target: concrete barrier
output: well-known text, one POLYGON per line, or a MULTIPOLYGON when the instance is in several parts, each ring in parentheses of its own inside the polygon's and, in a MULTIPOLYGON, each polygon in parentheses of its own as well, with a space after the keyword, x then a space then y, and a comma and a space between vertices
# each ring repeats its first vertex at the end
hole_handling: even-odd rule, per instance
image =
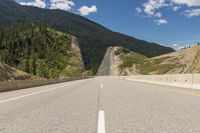
POLYGON ((149 83, 154 84, 166 85, 169 86, 178 87, 192 89, 196 89, 200 90, 200 74, 174 74, 170 75, 142 75, 126 76, 121 77, 119 78, 133 81, 149 83))
POLYGON ((172 75, 171 82, 171 86, 185 88, 191 88, 193 84, 193 74, 174 74, 176 75, 172 75))
POLYGON ((200 90, 200 74, 193 74, 193 83, 191 88, 194 89, 196 89, 200 90))
POLYGON ((46 85, 59 83, 72 81, 77 80, 86 79, 84 78, 69 78, 67 79, 50 80, 26 80, 12 81, 0 82, 0 92, 3 92, 16 90, 28 88, 33 87, 41 86, 46 85))

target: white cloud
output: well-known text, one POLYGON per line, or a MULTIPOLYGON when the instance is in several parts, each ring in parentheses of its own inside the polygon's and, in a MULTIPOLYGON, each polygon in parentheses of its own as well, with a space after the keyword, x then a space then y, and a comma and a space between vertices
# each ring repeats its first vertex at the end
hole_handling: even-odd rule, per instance
POLYGON ((188 45, 183 45, 176 48, 179 50, 186 48, 192 47, 196 45, 193 44, 186 44, 188 45))
POLYGON ((171 9, 176 12, 177 11, 182 7, 176 6, 171 9))
POLYGON ((186 5, 191 7, 192 6, 200 6, 200 0, 171 0, 173 3, 181 5, 186 5))
POLYGON ((136 7, 136 11, 139 13, 143 12, 142 11, 142 9, 138 7, 137 9, 136 7))
POLYGON ((21 5, 32 6, 40 7, 41 8, 45 8, 46 6, 45 0, 36 0, 32 2, 20 2, 21 5))
POLYGON ((193 9, 191 10, 187 10, 185 11, 185 15, 188 17, 200 16, 200 9, 193 9))
POLYGON ((177 50, 180 50, 186 48, 188 46, 181 46, 177 47, 177 50))
POLYGON ((67 10, 67 11, 71 10, 74 5, 75 7, 75 3, 73 1, 69 0, 51 0, 50 3, 50 8, 52 9, 56 9, 67 10))
POLYGON ((178 44, 173 44, 173 47, 178 47, 178 44))
POLYGON ((90 14, 91 13, 96 13, 97 11, 97 7, 94 5, 90 7, 86 6, 79 7, 81 8, 79 9, 78 9, 80 14, 83 16, 86 16, 90 14))
POLYGON ((166 24, 169 22, 165 19, 160 19, 156 21, 157 25, 161 25, 166 24))
POLYGON ((144 12, 151 16, 153 16, 155 14, 155 10, 160 8, 163 7, 167 6, 167 3, 166 5, 165 0, 147 0, 149 1, 143 4, 144 8, 144 12))
POLYGON ((178 12, 178 13, 184 9, 186 10, 181 13, 188 17, 200 16, 200 0, 146 0, 146 2, 142 4, 142 7, 137 7, 136 10, 138 16, 138 14, 142 14, 144 13, 148 16, 154 19, 154 22, 156 22, 158 26, 159 25, 166 24, 168 23, 167 19, 164 19, 163 16, 164 16, 161 9, 164 8, 168 11, 171 11, 178 12), (178 10, 182 8, 182 10, 178 10), (160 18, 159 19, 159 20, 156 19, 160 18))
POLYGON ((154 16, 159 18, 162 17, 162 13, 159 12, 154 15, 154 16))

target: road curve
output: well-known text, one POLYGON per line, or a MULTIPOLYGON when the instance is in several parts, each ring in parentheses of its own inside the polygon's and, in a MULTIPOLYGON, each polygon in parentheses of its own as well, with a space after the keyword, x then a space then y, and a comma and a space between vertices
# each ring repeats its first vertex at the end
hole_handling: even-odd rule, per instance
POLYGON ((0 133, 96 133, 102 129, 104 129, 106 133, 200 133, 200 92, 170 87, 133 82, 117 79, 117 77, 95 77, 97 78, 75 81, 20 90, 10 92, 0 93, 0 133), (102 125, 106 127, 99 129, 98 125, 102 125), (100 119, 102 123, 98 123, 100 119))

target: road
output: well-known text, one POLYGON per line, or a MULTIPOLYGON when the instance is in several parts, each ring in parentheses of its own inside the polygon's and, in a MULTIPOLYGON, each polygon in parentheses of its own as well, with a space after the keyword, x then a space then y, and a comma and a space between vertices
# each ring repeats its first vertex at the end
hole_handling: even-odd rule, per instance
POLYGON ((0 93, 0 133, 98 133, 160 133, 200 133, 200 92, 170 87, 132 82, 118 79, 114 77, 95 77, 97 78, 63 83, 14 91, 10 92, 0 93))

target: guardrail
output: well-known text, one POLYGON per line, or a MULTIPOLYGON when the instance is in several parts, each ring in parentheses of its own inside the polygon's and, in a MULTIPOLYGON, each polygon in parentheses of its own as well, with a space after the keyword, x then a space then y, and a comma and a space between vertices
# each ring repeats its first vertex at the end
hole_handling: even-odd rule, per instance
POLYGON ((149 83, 154 84, 166 85, 169 86, 178 87, 192 89, 196 89, 200 90, 200 74, 172 74, 168 75, 142 75, 126 76, 121 76, 118 78, 122 79, 134 81, 149 83))
MULTIPOLYGON (((72 81, 77 80, 86 79, 88 78, 67 78, 69 79, 65 79, 49 80, 26 80, 10 81, 0 82, 0 92, 3 92, 16 90, 28 88, 40 86, 54 84, 59 83, 72 81)), ((90 78, 92 77, 87 77, 90 78)))

